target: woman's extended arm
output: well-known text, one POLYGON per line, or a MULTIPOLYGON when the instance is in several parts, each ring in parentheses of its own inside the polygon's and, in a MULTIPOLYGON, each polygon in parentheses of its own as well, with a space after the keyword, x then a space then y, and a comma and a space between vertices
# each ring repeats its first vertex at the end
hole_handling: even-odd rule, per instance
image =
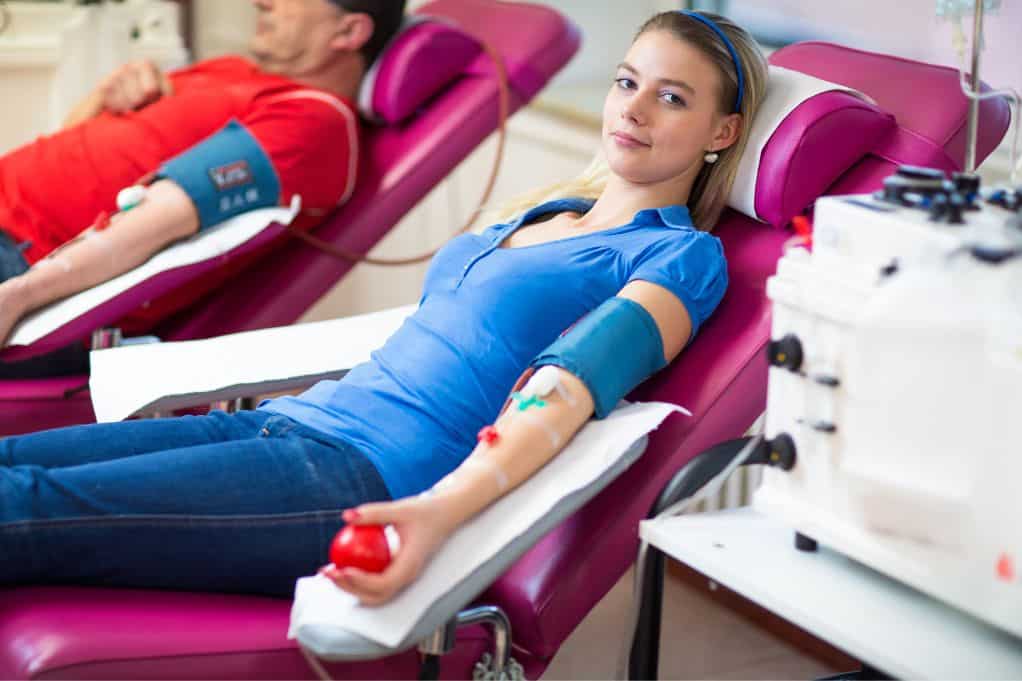
MULTIPOLYGON (((371 574, 352 568, 340 570, 329 567, 323 570, 339 586, 369 605, 386 602, 414 579, 432 554, 456 528, 531 476, 557 454, 593 414, 594 401, 584 383, 565 370, 557 368, 564 394, 556 391, 545 397, 546 408, 520 411, 516 408, 506 410, 495 423, 500 437, 494 443, 481 443, 454 472, 435 486, 432 494, 390 502, 364 505, 345 514, 345 520, 351 524, 393 524, 401 538, 402 546, 390 567, 381 574, 371 574)), ((665 359, 669 362, 680 352, 690 335, 691 323, 686 309, 674 294, 656 284, 634 280, 617 294, 639 303, 655 320, 663 343, 665 359)))

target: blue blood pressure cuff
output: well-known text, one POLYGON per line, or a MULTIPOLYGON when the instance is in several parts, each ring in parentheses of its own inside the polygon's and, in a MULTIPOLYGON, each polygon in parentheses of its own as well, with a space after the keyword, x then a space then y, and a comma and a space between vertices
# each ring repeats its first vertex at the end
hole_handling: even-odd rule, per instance
POLYGON ((605 418, 622 398, 651 375, 666 365, 661 335, 654 319, 642 305, 626 298, 614 297, 605 302, 583 318, 535 358, 530 366, 554 365, 563 368, 581 380, 587 387, 594 401, 596 418, 605 418))
POLYGON ((157 172, 157 177, 171 180, 180 186, 194 203, 199 216, 200 230, 213 226, 239 214, 256 209, 279 205, 281 190, 279 179, 270 159, 252 134, 241 124, 233 120, 221 130, 165 163, 157 172))

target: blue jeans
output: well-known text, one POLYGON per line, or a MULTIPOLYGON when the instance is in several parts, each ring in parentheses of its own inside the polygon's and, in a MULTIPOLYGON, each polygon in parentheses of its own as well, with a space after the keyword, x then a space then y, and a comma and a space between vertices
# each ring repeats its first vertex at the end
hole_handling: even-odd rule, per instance
POLYGON ((71 427, 0 440, 0 585, 58 583, 250 593, 290 597, 296 578, 312 573, 327 560, 328 544, 342 525, 340 511, 361 503, 391 498, 372 462, 351 445, 264 410, 71 427))
POLYGON ((1 282, 21 274, 28 270, 29 266, 20 249, 16 243, 2 231, 0 231, 0 282, 1 282))

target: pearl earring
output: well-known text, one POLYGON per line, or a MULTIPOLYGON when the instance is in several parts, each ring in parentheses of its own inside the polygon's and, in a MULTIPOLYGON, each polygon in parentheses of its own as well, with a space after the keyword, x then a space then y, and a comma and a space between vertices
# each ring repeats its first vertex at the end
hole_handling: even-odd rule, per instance
POLYGON ((717 162, 719 158, 719 154, 716 152, 709 152, 704 155, 704 159, 706 163, 712 164, 717 162))

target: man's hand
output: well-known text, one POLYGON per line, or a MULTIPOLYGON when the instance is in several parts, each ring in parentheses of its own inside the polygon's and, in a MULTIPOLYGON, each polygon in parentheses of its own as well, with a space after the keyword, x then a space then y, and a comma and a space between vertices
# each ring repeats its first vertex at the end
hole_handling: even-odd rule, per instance
POLYGON ((23 297, 18 295, 20 281, 17 276, 0 284, 0 348, 4 347, 6 340, 14 326, 24 313, 22 302, 23 297))
POLYGON ((345 512, 343 517, 347 523, 355 525, 370 524, 381 525, 392 524, 400 539, 400 546, 389 566, 382 573, 374 574, 351 567, 340 569, 331 564, 321 569, 320 573, 329 578, 339 587, 355 596, 365 605, 379 605, 390 600, 416 578, 432 555, 454 530, 451 514, 445 507, 442 497, 419 497, 406 498, 393 502, 366 504, 345 512))
POLYGON ((68 128, 95 117, 105 110, 117 113, 121 113, 138 109, 173 93, 172 85, 166 76, 150 60, 124 64, 108 76, 83 100, 76 105, 64 120, 63 127, 68 128))
POLYGON ((103 109, 116 113, 121 113, 140 109, 173 92, 170 82, 164 73, 151 61, 143 60, 122 65, 101 82, 97 89, 103 109))

